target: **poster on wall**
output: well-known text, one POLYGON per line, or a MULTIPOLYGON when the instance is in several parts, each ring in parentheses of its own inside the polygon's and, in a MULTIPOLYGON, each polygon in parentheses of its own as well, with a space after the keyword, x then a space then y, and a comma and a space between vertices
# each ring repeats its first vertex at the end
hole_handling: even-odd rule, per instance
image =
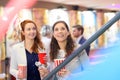
MULTIPOLYGON (((108 43, 110 45, 111 44, 117 40, 118 39, 117 34, 119 30, 118 27, 117 22, 115 23, 108 29, 107 30, 105 33, 105 46, 108 47, 108 43)), ((105 21, 105 23, 109 21, 109 20, 115 16, 115 13, 113 12, 108 12, 110 13, 105 13, 104 15, 105 21)))
MULTIPOLYGON (((96 13, 92 11, 83 11, 81 14, 81 18, 83 19, 81 19, 83 27, 84 27, 84 34, 85 38, 89 39, 96 31, 96 13)), ((97 40, 95 40, 91 45, 92 50, 93 49, 98 47, 97 44, 97 40)))
POLYGON ((77 15, 78 19, 78 22, 77 23, 81 25, 82 25, 82 11, 78 11, 77 15))
POLYGON ((32 20, 32 14, 30 9, 22 9, 19 13, 15 15, 11 22, 9 26, 9 31, 7 32, 9 36, 10 33, 11 35, 14 29, 15 28, 20 29, 20 24, 23 20, 28 19, 32 20))
POLYGON ((64 21, 69 25, 69 19, 68 12, 62 9, 52 9, 54 10, 50 10, 49 13, 49 18, 48 22, 49 20, 49 25, 52 26, 53 26, 53 24, 57 21, 63 20, 64 21))

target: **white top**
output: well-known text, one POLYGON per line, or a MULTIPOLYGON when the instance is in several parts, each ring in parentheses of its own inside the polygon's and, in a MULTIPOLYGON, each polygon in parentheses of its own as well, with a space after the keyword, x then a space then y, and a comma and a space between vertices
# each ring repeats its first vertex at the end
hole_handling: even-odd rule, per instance
MULTIPOLYGON (((64 67, 72 73, 72 71, 73 71, 79 67, 81 67, 81 70, 79 71, 83 71, 82 70, 87 68, 89 64, 89 57, 87 55, 86 51, 84 50, 79 54, 80 55, 76 57, 68 63, 68 64, 64 67)), ((65 58, 65 56, 66 52, 63 50, 59 50, 59 52, 57 56, 57 59, 65 58)), ((50 67, 50 71, 54 69, 55 67, 54 62, 49 63, 51 64, 50 67)), ((66 79, 57 75, 58 80, 64 80, 66 79)), ((76 50, 80 45, 76 45, 78 46, 74 49, 76 50)))
POLYGON ((82 36, 83 35, 79 36, 76 40, 76 43, 79 44, 80 39, 81 41, 82 36))

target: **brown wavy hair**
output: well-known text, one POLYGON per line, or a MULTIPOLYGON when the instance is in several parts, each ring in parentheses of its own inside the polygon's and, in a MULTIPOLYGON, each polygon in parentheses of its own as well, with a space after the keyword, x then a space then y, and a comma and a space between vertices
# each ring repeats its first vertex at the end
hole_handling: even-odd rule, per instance
MULTIPOLYGON (((57 56, 58 52, 60 48, 57 41, 54 37, 53 35, 51 40, 50 47, 50 58, 52 62, 57 56)), ((71 34, 69 34, 67 38, 67 42, 66 47, 65 49, 67 54, 66 55, 67 58, 73 51, 75 46, 74 43, 74 42, 71 36, 71 34)), ((54 34, 54 29, 57 24, 59 23, 63 23, 67 29, 68 32, 69 30, 68 25, 63 21, 59 21, 55 23, 52 28, 54 34)))
MULTIPOLYGON (((25 27, 25 25, 29 23, 33 23, 35 25, 36 29, 36 36, 34 40, 34 43, 31 48, 33 51, 33 52, 38 53, 38 48, 41 47, 39 48, 44 49, 40 36, 40 34, 37 28, 37 25, 35 24, 36 23, 31 20, 23 20, 25 21, 21 22, 20 26, 21 24, 21 30, 24 31, 25 27)), ((25 36, 21 33, 21 40, 24 41, 25 40, 25 36)))

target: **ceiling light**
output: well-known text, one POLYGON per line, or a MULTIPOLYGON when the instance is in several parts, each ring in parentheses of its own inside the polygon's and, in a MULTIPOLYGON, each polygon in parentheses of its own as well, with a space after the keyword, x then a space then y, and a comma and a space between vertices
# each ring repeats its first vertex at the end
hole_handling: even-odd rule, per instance
POLYGON ((113 3, 112 6, 115 6, 115 3, 113 3))

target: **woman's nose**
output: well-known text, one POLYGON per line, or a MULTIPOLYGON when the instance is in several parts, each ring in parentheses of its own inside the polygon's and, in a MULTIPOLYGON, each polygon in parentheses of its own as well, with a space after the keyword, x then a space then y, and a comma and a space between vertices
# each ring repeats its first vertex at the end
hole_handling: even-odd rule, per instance
POLYGON ((60 30, 59 28, 59 32, 62 32, 61 28, 60 30))

